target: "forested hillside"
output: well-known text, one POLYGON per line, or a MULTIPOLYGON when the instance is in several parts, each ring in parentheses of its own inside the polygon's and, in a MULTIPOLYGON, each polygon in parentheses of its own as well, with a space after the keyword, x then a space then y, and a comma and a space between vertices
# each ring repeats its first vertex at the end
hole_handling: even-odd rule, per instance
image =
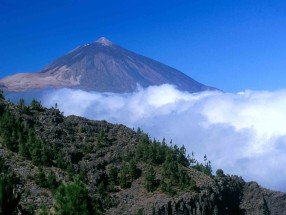
POLYGON ((199 163, 193 155, 187 155, 185 148, 165 141, 151 140, 148 135, 139 129, 133 130, 121 125, 109 123, 105 121, 93 121, 74 116, 64 117, 57 107, 46 109, 38 102, 34 100, 27 106, 24 100, 20 100, 18 104, 13 104, 5 100, 0 93, 0 167, 1 171, 0 182, 0 214, 156 214, 282 214, 286 211, 286 194, 270 191, 262 188, 254 182, 246 183, 241 177, 225 175, 222 170, 213 171, 211 165, 206 156, 203 163, 199 163))

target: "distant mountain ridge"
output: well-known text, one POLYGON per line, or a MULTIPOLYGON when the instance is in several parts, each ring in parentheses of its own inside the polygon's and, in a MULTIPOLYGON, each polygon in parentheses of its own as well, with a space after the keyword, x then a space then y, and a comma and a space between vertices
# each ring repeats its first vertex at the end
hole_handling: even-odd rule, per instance
POLYGON ((104 37, 92 43, 81 46, 75 49, 63 56, 57 59, 44 69, 36 73, 21 73, 6 77, 0 80, 0 87, 6 91, 19 92, 35 89, 54 88, 73 88, 91 91, 121 93, 132 92, 136 89, 138 85, 145 87, 164 84, 168 83, 176 86, 181 90, 191 92, 198 92, 208 90, 215 90, 215 88, 204 85, 198 82, 181 72, 175 69, 156 61, 125 49, 113 43, 104 37))

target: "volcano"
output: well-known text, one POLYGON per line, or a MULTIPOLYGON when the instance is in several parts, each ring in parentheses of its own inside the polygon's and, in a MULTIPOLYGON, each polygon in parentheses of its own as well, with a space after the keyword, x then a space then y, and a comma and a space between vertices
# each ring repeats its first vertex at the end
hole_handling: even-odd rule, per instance
POLYGON ((151 86, 165 84, 175 85, 179 90, 191 92, 198 92, 208 90, 215 90, 215 88, 204 85, 198 82, 181 72, 175 69, 156 61, 123 48, 103 37, 96 41, 79 47, 71 51, 65 55, 57 59, 41 71, 34 73, 21 73, 6 77, 0 80, 0 86, 4 91, 17 92, 21 92, 35 89, 56 88, 70 88, 101 92, 126 93, 135 91, 140 86, 144 88, 151 86))

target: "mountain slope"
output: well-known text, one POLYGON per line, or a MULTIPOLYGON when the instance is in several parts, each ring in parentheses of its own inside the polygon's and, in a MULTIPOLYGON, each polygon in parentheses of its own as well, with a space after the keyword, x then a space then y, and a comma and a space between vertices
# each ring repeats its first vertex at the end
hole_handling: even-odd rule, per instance
POLYGON ((143 87, 147 87, 153 85, 159 85, 167 83, 175 85, 181 90, 192 92, 197 92, 207 90, 214 90, 214 88, 206 86, 194 80, 183 73, 175 69, 146 57, 134 53, 114 44, 105 38, 101 38, 97 41, 77 48, 56 60, 42 71, 33 74, 25 73, 13 75, 0 80, 0 86, 7 91, 24 91, 34 89, 41 89, 49 87, 56 88, 60 88, 67 87, 93 91, 122 93, 135 91, 138 84, 143 87))
POLYGON ((241 177, 225 175, 221 172, 215 176, 210 173, 208 164, 198 164, 192 159, 187 159, 183 148, 171 147, 157 141, 151 141, 146 134, 139 130, 136 132, 122 125, 116 125, 103 121, 93 121, 74 116, 65 117, 56 109, 46 109, 34 101, 28 108, 22 104, 17 106, 0 99, 0 180, 7 170, 13 173, 14 193, 18 190, 20 194, 19 204, 16 208, 20 214, 32 214, 44 205, 53 215, 57 202, 57 195, 60 183, 71 184, 79 178, 86 186, 90 200, 101 214, 148 214, 152 215, 173 214, 267 214, 285 214, 286 208, 286 194, 264 189, 254 182, 246 183, 241 177))

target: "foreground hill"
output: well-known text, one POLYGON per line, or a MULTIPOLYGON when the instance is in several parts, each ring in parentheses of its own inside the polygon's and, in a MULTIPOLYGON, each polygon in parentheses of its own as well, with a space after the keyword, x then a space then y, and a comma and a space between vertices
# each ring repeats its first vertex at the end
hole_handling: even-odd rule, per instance
POLYGON ((33 101, 30 106, 25 106, 22 100, 17 106, 0 99, 0 167, 1 171, 0 182, 0 214, 30 214, 156 214, 194 214, 286 214, 286 194, 265 189, 254 182, 247 183, 241 177, 225 175, 221 169, 217 171, 216 176, 212 175, 211 163, 206 158, 204 163, 199 163, 192 157, 187 157, 183 147, 169 146, 163 141, 150 140, 139 128, 137 132, 122 125, 112 124, 105 121, 93 121, 74 116, 64 117, 57 108, 45 109, 38 102, 33 101))
POLYGON ((132 92, 137 89, 138 84, 144 87, 156 85, 166 84, 166 83, 177 86, 180 90, 192 92, 197 92, 207 90, 214 90, 214 88, 206 86, 194 80, 183 73, 175 69, 151 59, 129 51, 111 42, 105 38, 102 38, 92 43, 81 46, 75 49, 63 56, 57 59, 43 70, 36 73, 23 73, 10 76, 0 80, 0 87, 6 91, 12 91, 17 92, 35 89, 54 88, 74 88, 91 91, 121 93, 132 92))

